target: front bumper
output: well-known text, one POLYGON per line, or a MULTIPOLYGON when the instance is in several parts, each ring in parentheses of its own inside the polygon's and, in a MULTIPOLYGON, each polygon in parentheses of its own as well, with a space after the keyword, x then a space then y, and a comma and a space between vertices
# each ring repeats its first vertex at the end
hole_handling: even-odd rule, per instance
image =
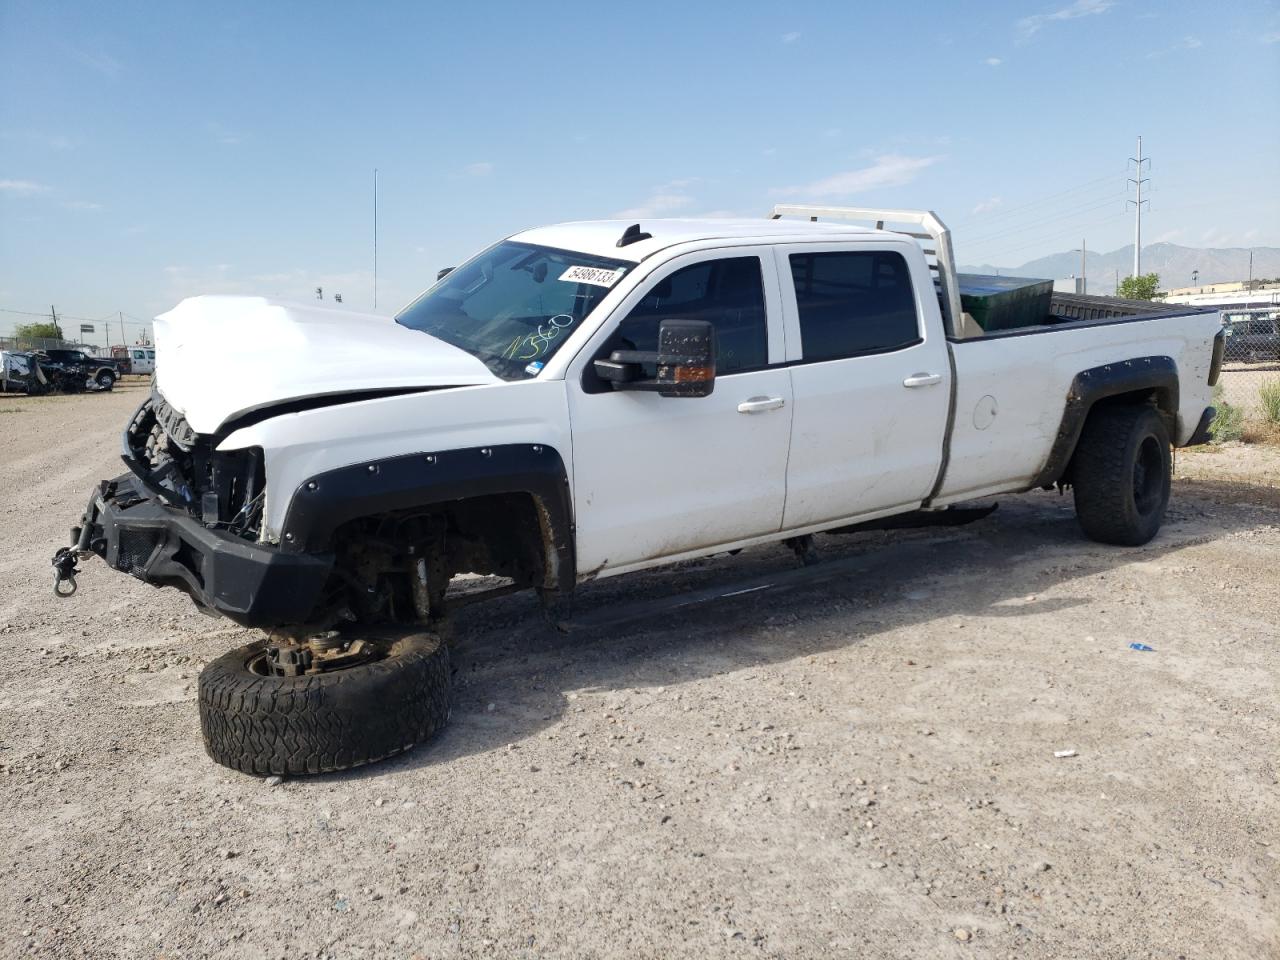
POLYGON ((102 484, 94 491, 80 527, 72 531, 73 545, 93 551, 114 568, 156 586, 174 586, 189 594, 199 606, 223 615, 245 626, 266 628, 302 623, 310 620, 320 600, 333 563, 331 554, 288 554, 205 526, 183 508, 167 505, 134 474, 128 473, 102 484))

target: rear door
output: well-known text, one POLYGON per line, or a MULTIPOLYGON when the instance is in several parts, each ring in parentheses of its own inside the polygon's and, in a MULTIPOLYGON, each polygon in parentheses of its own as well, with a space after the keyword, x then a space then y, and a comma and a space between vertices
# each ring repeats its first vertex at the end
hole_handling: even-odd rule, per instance
POLYGON ((781 526, 791 412, 790 371, 783 365, 782 314, 771 248, 736 247, 688 254, 659 267, 629 295, 570 367, 567 386, 572 430, 578 571, 609 572, 778 531, 781 526), (670 398, 639 391, 616 391, 595 377, 591 361, 616 349, 655 350, 659 321, 669 318, 709 320, 717 327, 717 377, 710 397, 670 398))
POLYGON ((879 242, 873 247, 865 243, 783 245, 776 248, 794 396, 793 424, 783 527, 792 529, 918 505, 929 495, 938 475, 949 409, 950 369, 932 282, 923 260, 909 247, 879 242))

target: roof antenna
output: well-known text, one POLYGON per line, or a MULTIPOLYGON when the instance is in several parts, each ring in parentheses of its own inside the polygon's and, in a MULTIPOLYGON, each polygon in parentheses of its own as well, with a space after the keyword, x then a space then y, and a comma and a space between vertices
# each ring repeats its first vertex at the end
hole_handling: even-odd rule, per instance
POLYGON ((652 238, 651 234, 646 232, 642 232, 638 223, 627 227, 622 236, 617 242, 616 246, 620 248, 630 244, 652 238))

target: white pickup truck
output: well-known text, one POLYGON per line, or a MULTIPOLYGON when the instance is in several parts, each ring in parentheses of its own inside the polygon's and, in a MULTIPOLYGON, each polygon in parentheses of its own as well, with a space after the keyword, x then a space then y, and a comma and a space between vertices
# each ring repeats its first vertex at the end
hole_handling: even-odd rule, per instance
POLYGON ((92 553, 142 580, 183 589, 203 608, 268 634, 210 664, 200 679, 200 709, 206 745, 214 760, 249 772, 291 774, 344 769, 400 751, 426 738, 448 718, 448 650, 433 628, 447 612, 450 579, 466 571, 507 578, 500 592, 532 588, 559 617, 577 583, 781 539, 803 551, 821 531, 946 516, 949 505, 995 494, 1071 486, 1083 533, 1107 544, 1140 545, 1157 533, 1170 492, 1171 448, 1205 441, 1224 344, 1217 313, 1069 296, 1033 325, 984 333, 961 308, 948 230, 931 212, 785 206, 768 219, 576 222, 528 230, 495 244, 449 272, 392 320, 317 306, 246 297, 194 297, 156 319, 156 388, 123 433, 126 474, 97 486, 71 545, 55 557, 59 589, 74 588, 75 559, 92 553), (260 348, 229 367, 215 360, 251 336, 260 348))

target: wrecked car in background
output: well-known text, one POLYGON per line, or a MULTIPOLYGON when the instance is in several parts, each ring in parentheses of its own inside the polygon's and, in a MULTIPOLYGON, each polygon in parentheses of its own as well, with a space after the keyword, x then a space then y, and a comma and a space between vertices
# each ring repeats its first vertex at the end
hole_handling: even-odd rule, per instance
POLYGON ((1205 441, 1224 344, 1217 315, 1188 308, 1134 312, 1107 298, 1072 297, 984 325, 964 308, 947 229, 931 212, 785 206, 770 219, 571 223, 528 230, 495 244, 449 273, 392 320, 317 306, 229 296, 191 298, 155 321, 159 367, 153 391, 123 430, 125 473, 94 488, 82 520, 54 560, 60 592, 74 592, 77 559, 96 554, 117 571, 187 592, 200 607, 266 634, 210 664, 200 676, 199 707, 206 748, 215 761, 250 773, 299 774, 345 769, 402 751, 426 739, 448 719, 448 651, 436 628, 451 610, 450 579, 463 572, 507 578, 488 595, 532 589, 557 621, 581 582, 776 540, 810 555, 815 533, 948 520, 951 506, 1000 493, 1070 487, 1084 534, 1116 546, 1143 544, 1158 532, 1170 493, 1171 448, 1205 441), (212 359, 250 337, 260 346, 230 369, 212 359))
POLYGON ((50 389, 49 381, 40 368, 37 357, 32 353, 20 351, 0 351, 0 393, 15 393, 36 394, 45 392, 50 389))

